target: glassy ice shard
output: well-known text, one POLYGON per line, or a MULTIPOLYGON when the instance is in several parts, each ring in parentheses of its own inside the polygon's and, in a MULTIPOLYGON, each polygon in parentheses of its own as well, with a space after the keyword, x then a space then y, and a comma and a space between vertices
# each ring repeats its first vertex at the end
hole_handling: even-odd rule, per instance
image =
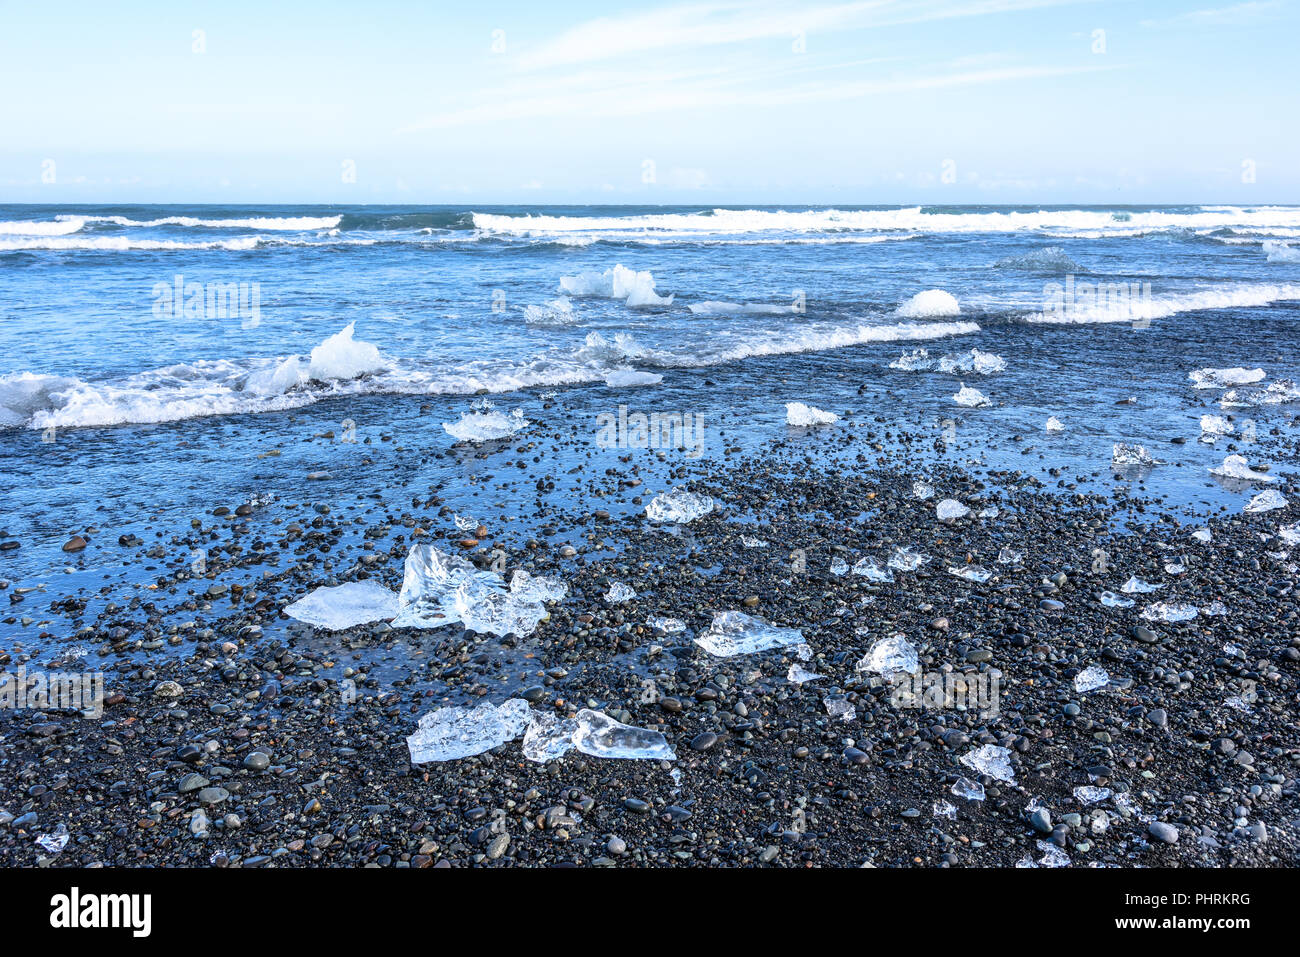
POLYGON ((557 718, 553 713, 533 711, 525 733, 522 746, 523 754, 527 760, 540 763, 555 759, 560 757, 575 747, 574 737, 578 729, 578 723, 575 719, 557 718))
POLYGON ((984 801, 986 797, 985 789, 981 784, 963 776, 951 787, 951 793, 956 796, 970 801, 984 801))
POLYGON ((340 584, 337 586, 319 586, 303 598, 285 607, 285 613, 296 619, 326 630, 337 631, 365 623, 394 618, 400 611, 398 596, 378 582, 371 580, 340 584))
POLYGON ((955 499, 945 499, 936 505, 936 516, 941 521, 950 521, 964 517, 970 513, 971 510, 955 499))
POLYGON ((949 573, 961 578, 978 583, 986 582, 991 578, 992 574, 989 570, 981 566, 972 564, 958 567, 948 567, 949 573))
POLYGON ((576 727, 572 739, 578 750, 591 756, 603 758, 676 760, 675 752, 662 733, 655 731, 623 724, 598 711, 583 708, 575 716, 576 727))
POLYGON ((1191 620, 1197 617, 1199 612, 1195 605, 1173 602, 1157 602, 1146 607, 1141 614, 1143 618, 1152 621, 1179 622, 1191 620))
POLYGON ((853 574, 865 577, 870 581, 879 582, 890 582, 894 580, 892 572, 878 565, 874 559, 868 558, 862 558, 854 564, 852 570, 853 574))
POLYGON ((1090 786, 1083 786, 1075 787, 1073 791, 1075 797, 1083 804, 1091 804, 1100 802, 1109 799, 1113 794, 1112 790, 1108 788, 1088 785, 1090 786))
POLYGON ((1250 467, 1246 458, 1241 455, 1235 454, 1226 456, 1221 466, 1210 468, 1210 473, 1222 478, 1266 484, 1278 481, 1276 477, 1256 470, 1250 467))
POLYGON ((1121 592, 1126 594, 1143 593, 1151 593, 1165 586, 1158 584, 1152 584, 1139 579, 1135 576, 1131 576, 1129 580, 1121 587, 1121 592))
POLYGON ((1004 782, 1014 782, 1014 771, 1011 764, 1009 749, 991 744, 986 744, 960 757, 961 762, 979 773, 1004 782))
POLYGON ((1107 672, 1099 666, 1092 665, 1079 672, 1074 679, 1074 687, 1076 692, 1085 693, 1106 687, 1110 683, 1110 678, 1107 672))
POLYGON ((476 707, 444 707, 421 716, 416 732, 407 738, 412 762, 416 764, 457 759, 483 753, 514 739, 525 731, 530 721, 530 709, 523 699, 511 698, 498 707, 484 701, 476 707))
POLYGON ((876 641, 855 667, 855 671, 877 673, 887 677, 899 673, 913 673, 919 669, 919 656, 917 650, 903 634, 897 634, 876 641))
POLYGON ((687 524, 714 510, 714 501, 711 496, 689 492, 680 486, 655 496, 645 508, 646 517, 655 522, 677 524, 687 524))
POLYGON ((1126 608, 1132 607, 1135 603, 1133 599, 1126 598, 1112 591, 1104 591, 1100 594, 1099 599, 1102 605, 1107 607, 1126 608))
POLYGON ((805 640, 799 629, 777 626, 739 611, 716 612, 709 628, 695 639, 695 643, 712 655, 723 657, 760 652, 779 647, 800 644, 805 640))

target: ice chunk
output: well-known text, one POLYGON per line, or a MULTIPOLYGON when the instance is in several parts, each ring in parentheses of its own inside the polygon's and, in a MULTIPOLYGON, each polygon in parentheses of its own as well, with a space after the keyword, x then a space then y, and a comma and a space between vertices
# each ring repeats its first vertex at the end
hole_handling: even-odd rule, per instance
POLYGON ((962 372, 972 372, 985 375, 1006 371, 1007 362, 1000 356, 973 348, 970 352, 944 356, 939 360, 938 367, 941 372, 952 374, 962 372))
POLYGON ((983 801, 987 798, 984 787, 977 782, 962 776, 951 788, 951 793, 957 797, 972 801, 983 801))
POLYGON ((601 273, 592 271, 569 277, 562 277, 560 281, 560 291, 571 296, 591 296, 626 300, 628 307, 638 307, 652 305, 671 305, 674 296, 660 297, 655 292, 655 279, 649 271, 636 272, 619 264, 601 273))
POLYGON ((831 424, 839 421, 839 415, 824 411, 800 402, 786 403, 787 417, 787 424, 796 427, 807 427, 831 424))
POLYGON ((1290 525, 1280 527, 1277 534, 1284 542, 1290 545, 1300 545, 1300 523, 1294 523, 1290 525))
POLYGON ((1079 672, 1074 679, 1074 690, 1079 693, 1085 693, 1106 687, 1110 683, 1110 678, 1107 672, 1099 666, 1092 665, 1079 672))
POLYGON ((1205 616, 1214 617, 1224 616, 1228 615, 1228 610, 1226 606, 1222 601, 1214 600, 1204 607, 1200 609, 1200 613, 1205 616))
POLYGON ((1106 607, 1125 608, 1132 607, 1135 603, 1133 599, 1126 598, 1114 592, 1108 590, 1102 592, 1099 597, 1101 604, 1106 607))
POLYGON ((939 289, 932 289, 917 293, 897 309, 897 316, 908 318, 925 318, 960 315, 960 307, 956 298, 946 291, 939 289))
POLYGON ((920 348, 903 355, 889 364, 889 368, 904 371, 917 371, 932 368, 935 361, 929 357, 928 350, 920 348))
POLYGON ((1223 478, 1262 483, 1272 483, 1277 481, 1276 477, 1252 469, 1244 456, 1235 454, 1225 457, 1222 465, 1217 468, 1209 468, 1210 473, 1223 478))
POLYGON ((841 576, 845 574, 849 571, 849 566, 845 560, 837 554, 833 559, 830 566, 830 570, 834 575, 841 576))
POLYGON ((626 602, 636 597, 636 593, 634 589, 624 583, 615 581, 610 583, 609 590, 604 597, 606 601, 612 604, 626 602))
POLYGON ((714 510, 714 501, 711 496, 689 492, 681 487, 676 487, 671 490, 655 496, 646 507, 645 512, 650 521, 665 523, 687 524, 714 510))
POLYGON ((930 484, 918 480, 913 482, 913 493, 918 500, 926 500, 933 496, 935 490, 930 484))
POLYGON ((1115 443, 1113 447, 1112 466, 1117 468, 1130 467, 1149 467, 1158 463, 1142 445, 1123 443, 1115 443))
POLYGON ((559 601, 566 597, 569 588, 557 577, 533 576, 527 571, 520 569, 515 571, 510 583, 510 592, 517 600, 525 602, 548 603, 559 601))
POLYGON ((1277 489, 1269 489, 1254 496, 1248 504, 1242 508, 1244 513, 1259 513, 1287 507, 1288 501, 1277 489))
POLYGON ((1198 616, 1198 609, 1194 604, 1158 602, 1146 607, 1141 614, 1144 619, 1152 621, 1179 622, 1191 620, 1198 616))
POLYGON ((530 304, 524 306, 524 312, 525 322, 530 325, 553 326, 564 326, 573 324, 576 320, 571 301, 566 297, 560 297, 549 301, 542 305, 530 304))
POLYGON ((572 739, 578 750, 593 757, 626 759, 676 760, 675 752, 662 733, 621 723, 600 712, 582 708, 575 716, 577 727, 572 739))
POLYGON ((955 499, 946 499, 939 502, 936 508, 936 516, 941 521, 952 521, 964 517, 970 513, 971 510, 955 499))
POLYGON ((956 576, 973 582, 982 583, 987 581, 991 578, 992 574, 989 570, 981 566, 972 564, 958 567, 949 567, 948 572, 956 576))
POLYGON ((695 639, 695 643, 714 656, 723 657, 760 652, 780 647, 802 643, 805 639, 798 629, 777 626, 739 611, 716 612, 709 628, 695 639))
POLYGON ((1255 383, 1261 381, 1266 377, 1266 373, 1260 368, 1250 370, 1240 367, 1222 369, 1206 368, 1190 372, 1189 376, 1196 389, 1225 388, 1255 383))
POLYGON ((527 636, 533 632, 540 621, 548 615, 542 603, 523 600, 512 594, 502 592, 494 583, 477 578, 460 583, 452 594, 452 608, 456 617, 468 629, 484 634, 527 636))
POLYGON ((1165 585, 1148 583, 1134 576, 1130 576, 1132 577, 1121 586, 1121 592, 1126 594, 1143 593, 1149 593, 1161 589, 1165 585))
POLYGON ((945 800, 938 800, 933 803, 933 816, 951 820, 955 820, 958 812, 956 806, 945 800))
POLYGON ((55 854, 61 853, 70 840, 70 834, 66 824, 60 823, 53 833, 38 835, 35 839, 35 843, 48 853, 55 854))
POLYGON ((864 557, 856 562, 852 569, 853 574, 865 577, 870 581, 881 582, 892 582, 894 578, 892 572, 879 566, 874 559, 864 557))
POLYGON ((627 368, 612 370, 606 373, 604 379, 606 386, 610 388, 630 387, 659 384, 664 377, 660 374, 627 368))
POLYGON ((293 618, 334 632, 373 621, 392 619, 399 614, 400 609, 398 596, 376 581, 366 580, 338 585, 318 587, 303 598, 285 607, 284 612, 293 618))
POLYGON ((899 633, 876 641, 855 667, 855 671, 877 673, 887 677, 894 674, 915 672, 920 668, 918 651, 903 634, 899 633))
POLYGON ((1202 543, 1210 543, 1212 540, 1212 534, 1209 529, 1199 529, 1191 532, 1191 537, 1202 543))
POLYGON ((462 412, 460 421, 453 423, 443 423, 443 429, 458 441, 479 443, 507 438, 527 427, 530 423, 524 417, 522 408, 517 408, 507 415, 494 410, 483 412, 474 411, 462 412))
POLYGON ((553 713, 533 711, 523 739, 522 748, 524 756, 527 760, 540 763, 559 758, 575 747, 574 736, 578 729, 578 723, 575 719, 557 718, 553 713))
POLYGON ((742 535, 741 538, 742 545, 747 548, 767 548, 769 544, 765 541, 756 537, 742 535))
POLYGON ((1064 425, 1054 416, 1050 416, 1046 422, 1045 426, 1045 430, 1049 432, 1059 432, 1064 430, 1064 425))
POLYGON ((351 322, 338 333, 326 339, 311 351, 308 375, 312 379, 321 381, 334 380, 351 380, 365 374, 383 371, 386 365, 377 347, 370 343, 353 339, 355 322, 351 322))
POLYGON ((905 546, 895 547, 888 561, 888 566, 901 571, 913 571, 930 560, 928 555, 916 552, 905 546))
POLYGON ((989 744, 986 744, 960 757, 961 763, 981 774, 986 775, 1000 781, 1012 783, 1015 776, 1010 760, 1010 752, 1007 748, 989 744))
POLYGON ((787 674, 787 680, 791 683, 798 685, 805 683, 823 679, 822 675, 810 671, 795 662, 789 668, 787 674))
POLYGON ((1111 789, 1102 787, 1092 786, 1079 786, 1074 788, 1073 792, 1075 797, 1082 803, 1086 805, 1100 802, 1109 799, 1113 793, 1111 789))
POLYGON ((1218 437, 1233 434, 1235 430, 1232 424, 1225 417, 1205 413, 1200 420, 1200 426, 1202 434, 1202 441, 1212 442, 1218 437))
POLYGON ((856 719, 856 710, 852 703, 841 697, 826 698, 824 702, 829 717, 837 718, 846 724, 856 719))
POLYGON ((1023 553, 1009 547, 1004 547, 999 551, 998 562, 1002 564, 1014 564, 1023 561, 1023 553))
POLYGON ((989 519, 998 517, 1000 513, 999 507, 993 506, 987 506, 978 513, 977 512, 977 517, 985 519, 989 519))
POLYGON ((668 617, 657 616, 649 618, 647 622, 648 626, 667 634, 677 634, 686 631, 686 624, 679 619, 668 617))
POLYGON ((528 635, 547 614, 541 602, 563 597, 563 584, 554 579, 532 579, 516 575, 518 590, 513 586, 507 590, 504 578, 492 571, 480 571, 465 559, 445 553, 432 544, 420 544, 411 547, 406 560, 402 588, 399 598, 400 611, 392 623, 394 627, 434 628, 459 622, 478 632, 502 635, 511 634, 528 635), (537 597, 543 590, 552 597, 543 600, 537 597))
POLYGON ((991 405, 990 399, 978 390, 967 386, 963 382, 958 392, 952 396, 953 401, 959 405, 972 408, 991 405))
POLYGON ((1055 844, 1045 840, 1038 840, 1036 843, 1039 850, 1043 852, 1043 856, 1038 863, 1040 867, 1051 868, 1069 867, 1071 863, 1069 856, 1064 850, 1055 844))
POLYGON ((525 731, 530 721, 530 709, 523 699, 511 698, 498 707, 484 701, 476 707, 445 707, 425 714, 419 721, 417 731, 407 739, 412 762, 416 764, 451 760, 480 754, 516 738, 525 731))
POLYGON ((453 520, 459 531, 466 532, 472 532, 476 530, 480 524, 477 519, 467 516, 462 516, 458 514, 453 514, 453 520))

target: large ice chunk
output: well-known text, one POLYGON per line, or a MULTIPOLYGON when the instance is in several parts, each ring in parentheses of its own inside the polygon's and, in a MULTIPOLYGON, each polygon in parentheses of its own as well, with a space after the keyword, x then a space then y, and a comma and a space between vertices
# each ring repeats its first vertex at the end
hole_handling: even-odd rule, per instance
POLYGON ((457 759, 482 753, 514 739, 524 732, 530 722, 530 710, 525 699, 511 698, 498 707, 484 701, 476 707, 444 707, 428 713, 420 718, 416 732, 407 738, 412 762, 416 764, 457 759))
POLYGON ((839 416, 805 404, 801 402, 791 402, 786 404, 787 416, 787 424, 796 427, 806 427, 833 424, 839 421, 839 416))
POLYGON ((507 438, 525 428, 530 424, 523 414, 522 408, 515 408, 508 415, 495 410, 462 412, 462 418, 456 423, 443 423, 443 429, 459 441, 479 443, 507 438))
POLYGON ((651 521, 678 524, 686 524, 714 510, 714 501, 711 496, 689 492, 680 486, 654 497, 644 510, 651 521))
POLYGON ((1014 772, 1010 760, 1010 752, 1007 748, 989 744, 986 744, 960 757, 960 762, 980 773, 1004 782, 1014 782, 1014 772))
POLYGON ((857 662, 855 670, 859 672, 873 672, 887 677, 899 673, 913 673, 919 669, 919 656, 916 648, 900 633, 879 640, 873 644, 864 657, 857 662))
POLYGON ((972 408, 991 405, 990 399, 978 390, 967 386, 963 382, 958 392, 952 396, 954 402, 959 405, 972 408))
POLYGON ((316 588, 303 598, 285 607, 285 613, 296 619, 326 630, 337 631, 368 622, 395 618, 400 609, 398 596, 376 581, 366 580, 316 588))
POLYGON ((1226 456, 1221 466, 1209 469, 1210 473, 1223 478, 1247 481, 1254 483, 1273 483, 1279 480, 1275 477, 1252 469, 1244 456, 1237 454, 1226 456))
POLYGON ((1259 513, 1287 507, 1288 499, 1275 489, 1269 489, 1253 497, 1249 503, 1243 507, 1243 512, 1250 513, 1259 513))
POLYGON ((947 522, 962 518, 970 513, 970 509, 957 500, 953 499, 943 499, 936 507, 936 515, 939 520, 947 522))
POLYGON ((573 741, 578 750, 591 756, 604 758, 676 760, 675 751, 661 732, 623 724, 598 711, 583 709, 577 712, 575 719, 577 727, 573 735, 573 741))
POLYGON ((739 611, 716 612, 709 628, 695 639, 695 643, 712 655, 722 657, 753 653, 804 642, 803 634, 797 629, 778 626, 739 611))

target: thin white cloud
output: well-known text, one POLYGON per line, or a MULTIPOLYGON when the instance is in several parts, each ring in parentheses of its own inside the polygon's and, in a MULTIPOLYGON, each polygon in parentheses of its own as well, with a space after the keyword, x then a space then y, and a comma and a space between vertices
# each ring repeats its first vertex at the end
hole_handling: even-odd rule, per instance
POLYGON ((1171 27, 1222 26, 1249 23, 1268 18, 1281 9, 1283 5, 1282 0, 1249 0, 1251 1, 1220 8, 1196 10, 1162 19, 1149 19, 1141 21, 1143 27, 1171 27))

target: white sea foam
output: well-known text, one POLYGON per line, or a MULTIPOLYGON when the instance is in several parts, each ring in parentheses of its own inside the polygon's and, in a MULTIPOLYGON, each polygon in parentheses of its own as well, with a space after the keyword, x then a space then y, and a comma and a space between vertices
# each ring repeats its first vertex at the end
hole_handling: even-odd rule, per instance
POLYGON ((120 216, 99 216, 75 214, 60 216, 59 220, 110 224, 125 227, 151 228, 163 226, 176 226, 200 228, 235 228, 274 231, 302 231, 316 229, 331 229, 340 226, 342 215, 327 217, 261 217, 208 219, 185 216, 176 216, 142 221, 120 216))
POLYGON ((43 237, 0 239, 0 252, 7 251, 41 250, 64 251, 80 250, 93 251, 154 251, 177 250, 209 250, 222 249, 230 251, 250 250, 256 247, 260 237, 244 237, 226 240, 194 241, 151 239, 133 239, 123 236, 47 236, 43 237))
POLYGON ((1217 287, 1150 298, 1135 297, 1119 302, 1099 300, 1092 306, 1074 305, 1070 308, 1033 313, 1025 317, 1028 322, 1055 324, 1125 322, 1166 318, 1181 313, 1204 310, 1262 307, 1277 302, 1300 300, 1300 284, 1226 284, 1217 287))
POLYGON ((689 305, 690 312, 697 315, 775 314, 797 313, 800 309, 794 304, 740 303, 735 303, 720 301, 706 301, 689 305))
POLYGON ((0 236, 61 236, 77 232, 84 224, 84 220, 68 217, 55 221, 0 221, 0 236))
POLYGON ((1275 240, 1267 240, 1262 243, 1262 247, 1268 262, 1300 262, 1300 246, 1293 246, 1287 243, 1275 240))

